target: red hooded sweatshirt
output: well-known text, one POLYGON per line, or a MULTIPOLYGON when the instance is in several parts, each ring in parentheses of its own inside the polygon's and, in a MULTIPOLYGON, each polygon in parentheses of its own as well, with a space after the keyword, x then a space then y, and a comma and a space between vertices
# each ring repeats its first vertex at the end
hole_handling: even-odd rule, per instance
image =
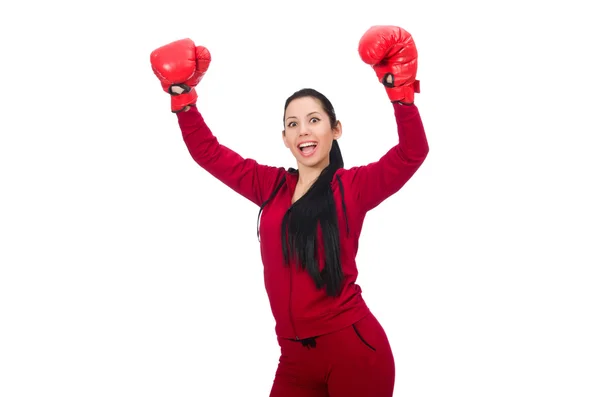
MULTIPOLYGON (((338 170, 331 183, 338 214, 340 233, 341 266, 344 278, 340 295, 335 297, 327 296, 325 289, 317 289, 313 280, 307 272, 296 266, 285 266, 281 238, 281 227, 284 215, 291 205, 298 174, 279 167, 262 165, 249 158, 243 158, 236 152, 218 142, 196 107, 191 107, 189 111, 177 114, 184 141, 192 157, 201 167, 235 191, 260 207, 278 187, 276 194, 271 198, 261 214, 259 229, 261 254, 264 267, 264 282, 276 324, 275 331, 278 337, 294 339, 304 339, 336 331, 350 325, 369 314, 369 309, 362 298, 360 286, 356 282, 358 274, 355 258, 357 254, 362 226, 367 212, 398 191, 414 174, 426 158, 429 148, 420 115, 415 105, 407 106, 393 103, 400 141, 377 161, 367 165, 338 170)), ((320 269, 324 267, 323 245, 320 241, 319 257, 320 269)))

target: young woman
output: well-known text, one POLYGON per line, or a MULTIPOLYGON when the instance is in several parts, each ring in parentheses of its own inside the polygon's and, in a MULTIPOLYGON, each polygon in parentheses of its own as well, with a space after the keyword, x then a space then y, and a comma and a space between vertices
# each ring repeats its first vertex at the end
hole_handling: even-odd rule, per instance
POLYGON ((276 326, 275 331, 282 352, 270 397, 390 397, 393 393, 395 374, 394 358, 385 332, 362 298, 355 259, 364 218, 368 212, 400 189, 420 167, 428 153, 428 143, 417 107, 413 104, 415 92, 420 92, 416 78, 417 52, 411 35, 401 28, 392 26, 374 26, 365 33, 359 43, 359 53, 363 61, 373 66, 390 99, 396 117, 399 142, 377 161, 367 165, 345 169, 338 141, 343 129, 329 100, 315 89, 302 89, 288 98, 284 108, 282 139, 297 161, 297 170, 262 165, 220 144, 207 125, 196 106, 197 94, 195 88, 206 72, 211 59, 208 50, 185 38, 152 51, 151 64, 165 91, 171 94, 171 110, 176 113, 185 144, 194 160, 207 171, 238 193, 259 206, 258 234, 264 269, 264 280, 276 326))

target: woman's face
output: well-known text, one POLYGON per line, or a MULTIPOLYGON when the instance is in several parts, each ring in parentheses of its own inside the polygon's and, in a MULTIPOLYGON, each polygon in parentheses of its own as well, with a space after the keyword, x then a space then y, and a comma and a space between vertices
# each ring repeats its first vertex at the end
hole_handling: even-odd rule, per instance
POLYGON ((283 140, 286 147, 289 148, 299 164, 307 167, 316 168, 325 168, 329 163, 329 155, 332 145, 334 139, 338 139, 341 135, 341 123, 339 123, 332 129, 330 120, 319 101, 311 97, 303 97, 295 99, 289 103, 284 116, 285 128, 283 132, 283 140))

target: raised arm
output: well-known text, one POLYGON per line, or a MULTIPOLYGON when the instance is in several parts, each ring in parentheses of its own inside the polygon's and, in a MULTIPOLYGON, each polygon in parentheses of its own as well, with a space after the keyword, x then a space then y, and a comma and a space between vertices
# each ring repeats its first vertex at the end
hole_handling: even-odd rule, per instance
POLYGON ((284 169, 261 165, 254 160, 242 158, 239 154, 220 144, 207 125, 195 105, 198 97, 195 89, 207 71, 211 60, 210 52, 204 46, 196 46, 191 39, 183 39, 168 44, 153 51, 150 57, 153 72, 160 81, 164 91, 171 95, 171 111, 177 114, 179 124, 187 147, 194 160, 207 171, 228 186, 257 205, 261 205, 266 199, 284 173, 284 169))
POLYGON ((377 161, 366 165, 349 169, 348 175, 352 191, 361 210, 365 213, 379 205, 384 200, 400 190, 419 168, 428 154, 429 148, 426 136, 419 112, 415 105, 405 105, 395 102, 393 106, 396 120, 399 143, 391 149, 377 161))
POLYGON ((203 168, 215 177, 235 191, 259 206, 265 201, 285 172, 284 168, 279 168, 258 164, 255 160, 243 157, 236 152, 221 144, 208 127, 196 106, 191 106, 188 111, 184 111, 177 113, 178 120, 185 143, 193 159, 203 168))
POLYGON ((417 66, 417 50, 412 36, 404 29, 394 26, 373 26, 367 30, 360 40, 358 50, 362 60, 373 67, 379 81, 385 88, 388 96, 393 105, 398 129, 399 143, 391 149, 377 162, 350 170, 349 174, 354 195, 359 205, 364 212, 368 211, 396 192, 410 179, 426 158, 429 148, 421 119, 417 108, 414 104, 414 94, 419 91, 419 82, 416 78, 417 66))

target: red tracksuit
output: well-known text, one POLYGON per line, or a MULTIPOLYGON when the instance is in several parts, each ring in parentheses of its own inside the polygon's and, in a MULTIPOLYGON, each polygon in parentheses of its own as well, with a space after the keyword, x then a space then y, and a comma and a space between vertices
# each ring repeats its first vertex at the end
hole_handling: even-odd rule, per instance
MULTIPOLYGON (((238 193, 259 206, 265 202, 277 188, 277 192, 263 209, 260 221, 260 246, 264 269, 264 281, 276 325, 275 330, 282 352, 271 396, 311 396, 378 397, 391 396, 394 382, 394 359, 385 333, 362 298, 361 289, 356 282, 358 273, 355 261, 363 222, 367 212, 398 191, 414 174, 426 158, 429 148, 417 106, 393 105, 398 128, 399 143, 378 160, 368 165, 338 170, 331 183, 340 225, 341 262, 344 279, 341 295, 335 298, 327 296, 324 289, 318 290, 310 276, 295 266, 285 266, 281 243, 281 223, 285 213, 292 203, 292 198, 299 174, 281 168, 258 164, 255 160, 242 157, 234 151, 220 144, 204 121, 196 107, 177 114, 184 140, 192 157, 200 166, 238 193)), ((368 131, 369 136, 375 136, 379 132, 368 131)), ((320 258, 321 270, 325 259, 320 258)), ((322 243, 319 252, 323 255, 322 243)))

